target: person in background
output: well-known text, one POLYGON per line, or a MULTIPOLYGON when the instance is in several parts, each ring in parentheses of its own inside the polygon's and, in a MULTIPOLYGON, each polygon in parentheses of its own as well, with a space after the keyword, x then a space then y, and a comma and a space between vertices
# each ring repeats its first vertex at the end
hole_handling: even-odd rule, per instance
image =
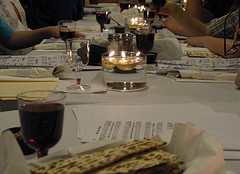
POLYGON ((205 23, 209 23, 212 19, 221 17, 227 14, 230 10, 234 0, 193 0, 188 0, 186 6, 186 12, 196 18, 205 23))
MULTIPOLYGON (((1 17, 7 22, 10 27, 14 29, 14 31, 26 31, 30 30, 27 25, 25 12, 19 0, 0 0, 0 17, 1 17)), ((22 49, 14 50, 7 49, 6 46, 4 49, 4 45, 0 45, 1 49, 4 50, 5 50, 5 54, 18 55, 26 54, 32 51, 33 49, 33 47, 26 48, 22 49)))
POLYGON ((27 25, 26 16, 25 12, 19 0, 0 0, 0 17, 1 17, 8 23, 10 27, 12 27, 15 31, 30 30, 27 25))
POLYGON ((59 19, 60 20, 78 20, 82 18, 84 9, 84 5, 85 1, 83 0, 20 0, 21 3, 26 13, 27 20, 27 24, 29 28, 34 29, 40 28, 48 26, 53 26, 57 25, 59 19))
MULTIPOLYGON (((33 46, 40 43, 43 39, 47 39, 53 37, 59 37, 59 30, 58 26, 53 26, 45 27, 38 29, 26 31, 14 31, 0 16, 0 43, 10 49, 19 49, 28 47, 33 46)), ((85 35, 81 33, 77 32, 75 33, 75 37, 85 37, 85 35)), ((0 54, 4 54, 5 53, 4 51, 6 50, 1 50, 0 48, 0 54)))
MULTIPOLYGON (((171 17, 167 19, 166 18, 165 26, 170 30, 176 34, 187 36, 206 36, 211 35, 215 37, 223 37, 223 29, 222 25, 227 15, 227 14, 223 16, 218 18, 214 18, 215 16, 219 16, 225 13, 218 13, 220 14, 214 16, 213 13, 206 13, 207 10, 203 11, 203 8, 201 8, 201 3, 199 7, 195 7, 195 11, 196 13, 194 14, 190 13, 189 15, 189 10, 185 10, 188 11, 188 12, 183 11, 180 7, 176 8, 177 4, 170 0, 167 0, 167 1, 164 7, 160 9, 160 13, 165 13, 171 17), (209 21, 210 19, 210 23, 203 23, 209 21), (196 9, 200 8, 197 12, 196 9)), ((237 18, 237 14, 235 11, 228 19, 227 33, 228 33, 227 37, 232 39, 235 31, 236 29, 237 18)), ((231 9, 234 9, 235 5, 235 4, 239 4, 239 0, 233 0, 232 4, 231 9)), ((227 6, 223 8, 226 10, 227 6)), ((223 1, 220 1, 220 5, 221 3, 223 1)))
POLYGON ((226 15, 218 19, 218 24, 215 20, 213 26, 207 26, 203 23, 197 19, 191 16, 187 13, 174 2, 171 0, 167 0, 164 6, 160 8, 160 13, 166 14, 171 16, 181 24, 187 30, 195 37, 186 39, 186 42, 194 46, 206 47, 213 52, 227 58, 240 57, 239 44, 239 40, 240 36, 238 36, 239 30, 236 26, 239 25, 240 11, 239 6, 240 8, 240 1, 235 1, 236 3, 233 9, 226 15), (233 39, 234 33, 236 38, 235 40, 233 39), (234 27, 236 29, 233 31, 234 27), (232 46, 233 44, 234 42, 234 46, 232 46), (229 52, 230 54, 226 54, 229 52))
POLYGON ((193 46, 203 47, 207 48, 211 51, 226 58, 239 58, 240 56, 240 35, 239 24, 238 26, 235 35, 235 39, 227 39, 225 43, 224 43, 224 39, 220 38, 213 37, 209 36, 197 37, 191 37, 187 38, 185 42, 193 46), (235 46, 234 50, 236 50, 237 51, 232 54, 226 54, 226 51, 231 49, 233 47, 233 43, 235 45, 234 48, 235 46), (225 44, 226 48, 224 48, 224 44, 225 44))

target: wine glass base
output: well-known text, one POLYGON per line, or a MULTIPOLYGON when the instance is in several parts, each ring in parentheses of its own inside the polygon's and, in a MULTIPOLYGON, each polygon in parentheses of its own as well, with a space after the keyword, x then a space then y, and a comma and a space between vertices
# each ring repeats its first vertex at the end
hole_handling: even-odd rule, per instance
POLYGON ((82 85, 73 84, 75 85, 68 86, 66 89, 67 92, 74 93, 91 93, 91 87, 87 85, 81 84, 82 85))

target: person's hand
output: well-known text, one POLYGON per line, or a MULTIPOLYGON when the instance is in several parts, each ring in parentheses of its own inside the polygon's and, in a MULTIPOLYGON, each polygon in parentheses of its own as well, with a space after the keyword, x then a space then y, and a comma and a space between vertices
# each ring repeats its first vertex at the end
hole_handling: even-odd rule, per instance
POLYGON ((77 31, 75 33, 75 37, 79 38, 80 37, 85 38, 86 36, 86 35, 77 31))
MULTIPOLYGON (((45 29, 49 36, 50 37, 58 37, 56 38, 60 37, 59 27, 57 26, 51 26, 43 28, 44 29, 45 29)), ((85 38, 86 35, 77 31, 75 33, 75 37, 81 37, 85 38)))
POLYGON ((173 15, 177 8, 181 8, 179 7, 178 6, 174 1, 170 0, 166 0, 166 2, 164 6, 160 8, 159 12, 160 14, 169 15, 169 16, 173 15))
POLYGON ((169 17, 165 19, 164 26, 168 29, 176 34, 179 34, 179 32, 177 32, 181 27, 174 18, 170 17, 169 17))

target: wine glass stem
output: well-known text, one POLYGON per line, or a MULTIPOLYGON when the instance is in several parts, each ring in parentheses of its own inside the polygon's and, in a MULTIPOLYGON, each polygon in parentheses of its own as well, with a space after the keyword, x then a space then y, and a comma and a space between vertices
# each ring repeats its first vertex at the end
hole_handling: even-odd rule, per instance
POLYGON ((38 149, 37 152, 37 157, 40 158, 44 156, 48 155, 48 149, 38 149))
POLYGON ((66 54, 68 54, 68 49, 66 40, 63 42, 65 42, 66 54))
POLYGON ((104 26, 102 25, 100 25, 100 29, 102 33, 103 31, 104 26))
POLYGON ((72 62, 72 40, 68 40, 68 42, 66 42, 66 49, 68 58, 68 62, 72 62), (68 46, 68 44, 69 44, 69 45, 68 46))
POLYGON ((77 69, 79 70, 76 70, 76 79, 77 85, 80 85, 81 83, 81 70, 77 69))

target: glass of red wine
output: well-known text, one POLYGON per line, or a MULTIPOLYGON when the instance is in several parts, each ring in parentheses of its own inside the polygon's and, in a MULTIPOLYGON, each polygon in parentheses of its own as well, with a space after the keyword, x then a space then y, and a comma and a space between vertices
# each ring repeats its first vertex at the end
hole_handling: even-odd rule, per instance
POLYGON ((21 93, 17 96, 20 121, 23 139, 27 145, 37 150, 37 157, 39 158, 47 155, 49 149, 57 144, 61 138, 62 134, 64 113, 64 101, 66 97, 65 93, 55 91, 43 90, 35 90, 33 91, 29 91, 21 93))
POLYGON ((137 28, 136 35, 136 41, 137 49, 145 54, 148 54, 152 49, 154 44, 154 40, 155 34, 152 30, 151 28, 139 28, 138 30, 137 28))
MULTIPOLYGON (((72 53, 72 55, 68 55, 68 63, 69 67, 73 69, 76 73, 76 80, 74 84, 66 87, 66 92, 73 93, 90 93, 90 86, 86 85, 83 84, 81 80, 81 72, 83 68, 87 66, 89 62, 90 52, 90 41, 89 39, 81 38, 77 38, 79 39, 74 39, 73 41, 75 45, 78 45, 76 49, 77 49, 75 52, 75 49, 72 53)), ((69 49, 70 45, 72 42, 72 40, 66 39, 67 49, 69 49)))
MULTIPOLYGON (((74 39, 75 35, 76 25, 76 21, 72 20, 59 20, 58 23, 60 35, 61 39, 65 42, 66 45, 66 40, 69 39, 74 39)), ((73 54, 71 53, 72 51, 72 42, 71 45, 71 49, 67 50, 67 44, 66 46, 66 50, 67 54, 73 54)))
POLYGON ((104 26, 104 24, 106 24, 108 20, 109 10, 105 8, 97 8, 96 11, 96 19, 97 21, 100 25, 100 31, 103 32, 104 26))
POLYGON ((130 6, 130 1, 128 0, 122 0, 122 2, 121 0, 119 4, 120 8, 120 12, 121 12, 126 9, 129 9, 131 5, 130 6))

